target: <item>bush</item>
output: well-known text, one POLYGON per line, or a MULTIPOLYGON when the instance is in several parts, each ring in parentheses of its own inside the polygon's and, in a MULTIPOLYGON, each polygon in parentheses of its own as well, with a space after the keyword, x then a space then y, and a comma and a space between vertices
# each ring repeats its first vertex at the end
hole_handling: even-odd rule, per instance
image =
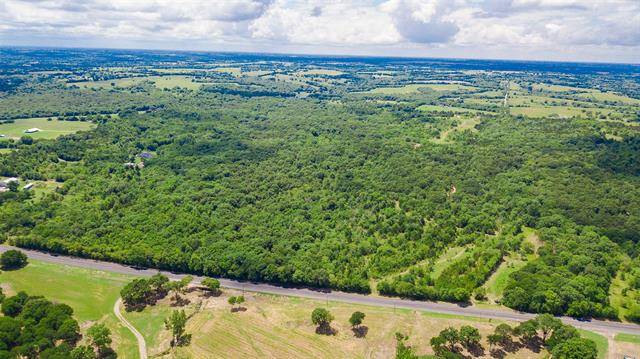
POLYGON ((0 256, 0 267, 4 270, 12 270, 19 269, 27 265, 28 261, 27 260, 27 256, 22 252, 18 250, 9 250, 5 252, 0 256))

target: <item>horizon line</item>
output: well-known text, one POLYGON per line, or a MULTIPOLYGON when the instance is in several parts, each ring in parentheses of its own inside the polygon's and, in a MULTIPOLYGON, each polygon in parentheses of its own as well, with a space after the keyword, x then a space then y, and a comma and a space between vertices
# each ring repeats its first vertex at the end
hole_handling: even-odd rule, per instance
POLYGON ((278 52, 242 51, 206 50, 163 49, 157 48, 103 47, 69 46, 26 45, 7 45, 1 44, 0 49, 7 48, 40 49, 79 50, 101 50, 165 52, 194 53, 215 54, 235 54, 273 56, 304 57, 337 58, 359 58, 382 59, 421 60, 475 61, 523 62, 540 63, 556 63, 560 64, 565 63, 604 65, 640 66, 640 62, 636 63, 624 62, 588 61, 575 60, 567 61, 552 60, 526 59, 490 58, 441 57, 419 56, 405 56, 399 55, 395 56, 375 55, 330 54, 310 53, 278 52))

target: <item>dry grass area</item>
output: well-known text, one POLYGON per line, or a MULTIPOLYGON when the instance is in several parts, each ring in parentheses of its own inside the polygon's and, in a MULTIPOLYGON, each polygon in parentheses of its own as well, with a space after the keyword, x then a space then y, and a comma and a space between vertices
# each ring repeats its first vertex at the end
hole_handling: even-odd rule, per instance
MULTIPOLYGON (((335 317, 331 327, 337 332, 331 336, 316 334, 310 319, 311 312, 315 307, 328 307, 325 302, 252 293, 245 294, 247 301, 244 306, 247 310, 232 313, 227 302, 228 296, 241 294, 236 291, 225 290, 222 296, 205 298, 198 290, 187 295, 193 304, 202 300, 202 308, 188 321, 187 332, 192 334, 191 344, 161 356, 165 358, 292 358, 296 357, 313 358, 393 358, 395 354, 395 333, 399 331, 410 336, 409 344, 416 348, 418 354, 432 354, 429 340, 447 326, 473 325, 479 328, 485 337, 498 323, 486 320, 387 308, 372 307, 330 302, 328 308, 335 317), (363 324, 368 328, 365 338, 356 338, 348 323, 348 317, 357 310, 367 313, 363 324)), ((168 350, 169 332, 162 330, 157 333, 158 338, 147 338, 151 356, 168 350)), ((141 313, 133 314, 141 316, 135 322, 145 317, 147 322, 162 322, 155 316, 165 316, 169 314, 168 298, 159 303, 159 308, 150 308, 141 313)), ((509 357, 514 358, 544 358, 545 352, 537 353, 524 349, 509 357)), ((486 358, 490 358, 487 344, 483 343, 486 358)), ((192 304, 187 313, 193 310, 192 304)))

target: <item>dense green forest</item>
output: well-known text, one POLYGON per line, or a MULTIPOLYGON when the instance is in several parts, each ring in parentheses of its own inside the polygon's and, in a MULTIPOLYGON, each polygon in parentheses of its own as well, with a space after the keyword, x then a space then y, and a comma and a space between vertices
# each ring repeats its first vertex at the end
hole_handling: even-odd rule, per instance
MULTIPOLYGON (((542 244, 535 257, 510 276, 501 303, 520 310, 587 317, 617 317, 622 315, 610 304, 610 286, 624 261, 629 283, 640 282, 636 258, 640 253, 640 150, 635 98, 622 97, 595 105, 618 113, 605 121, 585 112, 572 117, 515 115, 501 105, 504 73, 456 74, 398 67, 395 80, 360 74, 364 70, 352 63, 338 69, 344 74, 283 83, 263 77, 232 78, 227 74, 198 73, 193 77, 202 82, 232 80, 238 84, 208 85, 194 91, 183 88, 159 89, 148 83, 99 90, 59 84, 60 78, 25 77, 17 89, 2 94, 0 117, 7 119, 47 116, 82 116, 96 124, 95 129, 48 140, 0 140, 0 146, 12 150, 0 155, 0 176, 55 183, 57 189, 40 195, 20 190, 0 193, 0 227, 2 239, 16 245, 143 266, 242 279, 385 294, 423 299, 468 302, 509 254, 525 250, 523 228, 535 229, 542 244), (456 76, 471 88, 418 88, 417 92, 385 93, 366 92, 381 86, 404 86, 410 76, 439 80, 456 76), (464 253, 448 262, 443 270, 434 272, 434 263, 451 247, 464 247, 464 253), (443 107, 434 111, 419 110, 422 105, 443 107)), ((512 76, 523 85, 563 78, 524 72, 512 76)), ((570 102, 585 94, 574 90, 556 96, 570 102)), ((604 77, 599 86, 605 90, 624 75, 604 77)), ((634 287, 626 295, 637 304, 634 287)), ((594 76, 583 75, 586 83, 594 82, 594 76)))

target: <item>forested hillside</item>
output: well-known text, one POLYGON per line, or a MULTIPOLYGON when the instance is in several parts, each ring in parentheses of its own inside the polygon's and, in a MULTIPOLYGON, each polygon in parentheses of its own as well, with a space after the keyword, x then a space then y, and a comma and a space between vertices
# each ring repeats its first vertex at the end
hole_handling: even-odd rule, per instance
MULTIPOLYGON (((27 86, 3 94, 0 116, 10 119, 43 116, 79 116, 95 124, 95 129, 48 140, 1 140, 0 176, 52 183, 55 189, 42 194, 25 191, 0 193, 0 228, 3 239, 19 246, 159 268, 226 277, 427 299, 468 302, 511 253, 529 253, 532 258, 510 275, 501 303, 516 309, 586 317, 620 317, 619 309, 611 304, 609 292, 615 276, 625 276, 627 311, 635 307, 640 268, 634 260, 640 253, 640 141, 637 100, 631 97, 583 104, 580 90, 548 96, 547 101, 562 101, 590 111, 571 116, 513 115, 503 104, 504 73, 458 74, 466 86, 436 81, 441 85, 404 91, 368 91, 381 85, 404 87, 409 70, 424 78, 441 79, 442 73, 394 67, 398 78, 387 79, 358 72, 372 69, 351 64, 336 68, 343 74, 322 75, 307 82, 299 73, 306 63, 282 75, 240 75, 197 73, 195 81, 209 84, 198 89, 159 88, 148 82, 93 88, 60 85, 61 78, 39 80, 20 74, 27 86), (537 232, 541 247, 534 249, 525 239, 524 228, 537 232), (437 261, 451 248, 460 248, 460 254, 446 261, 437 261), (58 103, 47 99, 46 89, 62 94, 58 103), (237 85, 215 83, 233 80, 237 85)), ((522 85, 517 95, 532 101, 543 95, 523 88, 526 83, 548 81, 553 75, 513 74, 522 85)), ((614 74, 601 81, 603 91, 625 75, 614 74)))

